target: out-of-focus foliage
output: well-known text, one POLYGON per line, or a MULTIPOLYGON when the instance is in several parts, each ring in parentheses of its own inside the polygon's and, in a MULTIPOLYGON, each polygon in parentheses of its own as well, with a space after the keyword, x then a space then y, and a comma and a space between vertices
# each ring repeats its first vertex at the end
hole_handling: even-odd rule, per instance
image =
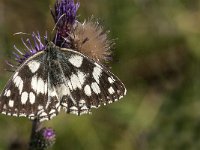
MULTIPOLYGON (((200 0, 93 0, 81 0, 81 7, 78 13, 80 20, 84 21, 84 18, 90 18, 93 14, 108 29, 110 29, 110 36, 115 39, 116 45, 115 44, 113 63, 113 72, 118 75, 127 87, 128 93, 126 97, 120 101, 93 111, 93 116, 86 115, 79 117, 63 113, 51 121, 45 123, 46 127, 51 126, 56 130, 57 138, 54 150, 101 150, 105 149, 116 150, 186 150, 200 150, 200 59, 200 0)), ((5 71, 4 60, 10 58, 13 49, 12 47, 14 43, 20 47, 20 36, 12 36, 16 32, 25 32, 29 33, 37 30, 43 33, 47 30, 50 33, 53 28, 53 21, 50 15, 49 6, 53 6, 55 0, 48 1, 32 0, 20 1, 22 0, 2 0, 0 3, 0 85, 1 90, 11 74, 5 71)), ((31 129, 31 122, 27 119, 11 117, 0 115, 0 149, 8 149, 12 147, 18 147, 22 150, 24 143, 28 142, 31 129)))

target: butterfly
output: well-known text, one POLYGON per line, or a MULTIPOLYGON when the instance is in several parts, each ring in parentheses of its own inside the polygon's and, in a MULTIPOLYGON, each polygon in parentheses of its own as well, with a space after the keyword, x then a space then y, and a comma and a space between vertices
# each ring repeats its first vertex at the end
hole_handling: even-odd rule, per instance
POLYGON ((126 94, 126 89, 123 83, 112 73, 105 67, 99 63, 77 51, 70 49, 57 47, 54 43, 49 42, 44 50, 39 52, 30 57, 18 67, 10 79, 2 92, 0 99, 0 113, 8 115, 21 117, 22 116, 27 117, 32 120, 37 119, 41 121, 49 120, 59 114, 62 109, 67 113, 79 115, 91 113, 91 108, 97 108, 102 104, 107 105, 105 104, 111 103, 120 99, 126 94))

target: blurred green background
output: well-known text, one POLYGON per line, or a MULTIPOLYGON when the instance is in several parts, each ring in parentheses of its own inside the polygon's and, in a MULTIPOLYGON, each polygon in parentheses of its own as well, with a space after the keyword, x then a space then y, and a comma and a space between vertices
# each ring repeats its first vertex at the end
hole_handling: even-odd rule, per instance
MULTIPOLYGON (((57 117, 51 121, 45 122, 45 126, 54 128, 57 134, 57 138, 56 143, 52 149, 55 150, 161 150, 200 150, 200 0, 93 0, 81 0, 81 6, 78 12, 79 16, 79 20, 83 21, 93 15, 100 20, 101 24, 111 31, 110 35, 116 42, 113 61, 111 65, 113 71, 125 84, 128 90, 127 96, 118 102, 100 108, 92 111, 93 115, 86 115, 79 117, 62 113, 57 117)), ((39 31, 43 34, 46 30, 50 32, 53 27, 53 21, 50 14, 49 7, 53 7, 55 0, 48 0, 44 1, 38 0, 0 0, 0 88, 2 89, 9 78, 11 74, 5 71, 6 66, 4 60, 11 58, 13 45, 21 46, 20 37, 12 34, 20 31, 30 33, 33 31, 39 31)), ((0 115, 0 150, 12 149, 8 147, 15 147, 21 150, 23 149, 23 144, 28 142, 31 129, 31 123, 28 119, 11 117, 0 115)))

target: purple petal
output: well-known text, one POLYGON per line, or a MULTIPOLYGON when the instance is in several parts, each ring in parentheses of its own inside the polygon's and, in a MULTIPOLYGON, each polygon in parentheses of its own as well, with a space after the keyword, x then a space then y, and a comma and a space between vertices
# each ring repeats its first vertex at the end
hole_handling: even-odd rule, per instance
POLYGON ((61 27, 61 28, 66 25, 69 24, 73 25, 76 19, 76 14, 78 9, 80 5, 80 3, 75 3, 74 0, 61 0, 60 2, 57 0, 56 4, 55 5, 55 12, 52 12, 53 15, 52 15, 56 23, 59 21, 59 27, 61 27), (63 14, 65 14, 64 16, 63 18, 63 14), (61 17, 61 21, 60 19, 61 17))
POLYGON ((53 129, 49 128, 45 128, 43 132, 43 134, 44 138, 50 140, 55 138, 55 133, 53 129))
MULTIPOLYGON (((38 52, 39 51, 41 51, 45 49, 46 45, 44 43, 43 45, 42 39, 38 31, 36 35, 33 31, 32 35, 32 39, 31 41, 28 37, 25 41, 23 38, 21 39, 23 44, 25 47, 25 51, 26 51, 24 55, 14 44, 14 49, 20 54, 18 54, 14 52, 13 53, 15 57, 15 60, 21 64, 22 63, 27 59, 38 52)), ((44 39, 47 39, 47 32, 46 35, 45 34, 44 39)))
POLYGON ((14 48, 20 55, 24 55, 23 54, 14 44, 14 48))

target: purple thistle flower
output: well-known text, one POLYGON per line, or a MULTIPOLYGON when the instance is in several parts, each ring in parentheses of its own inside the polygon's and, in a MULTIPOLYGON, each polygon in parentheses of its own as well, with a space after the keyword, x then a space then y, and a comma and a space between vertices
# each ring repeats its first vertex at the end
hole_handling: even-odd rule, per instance
POLYGON ((33 134, 31 138, 30 145, 30 149, 37 149, 42 150, 52 147, 56 140, 56 135, 55 131, 51 128, 46 128, 46 127, 38 129, 38 131, 36 131, 38 127, 37 126, 33 126, 36 128, 32 131, 35 131, 31 134, 33 134))
POLYGON ((74 0, 61 0, 60 2, 57 0, 57 1, 55 5, 55 11, 53 12, 52 13, 55 23, 57 24, 59 28, 65 28, 65 26, 69 25, 73 25, 75 22, 76 18, 76 14, 78 9, 80 5, 79 3, 75 3, 74 0))
POLYGON ((56 5, 55 3, 55 8, 54 13, 52 10, 52 15, 56 24, 56 34, 54 38, 54 42, 57 46, 61 47, 65 47, 69 48, 70 47, 67 43, 66 40, 71 32, 74 24, 76 23, 77 11, 80 5, 80 3, 75 3, 74 0, 63 0, 59 1, 57 0, 56 5))
POLYGON ((43 131, 43 137, 47 140, 51 140, 55 139, 55 131, 53 129, 49 128, 44 128, 43 131))
MULTIPOLYGON (((37 34, 33 32, 31 36, 32 36, 32 40, 31 40, 28 38, 24 41, 23 37, 22 40, 21 38, 23 44, 25 47, 25 52, 23 52, 20 50, 14 45, 14 50, 15 48, 16 52, 13 52, 14 56, 15 56, 15 60, 20 64, 21 64, 27 59, 31 56, 35 54, 40 51, 44 50, 46 46, 46 44, 43 44, 41 37, 38 31, 37 34)), ((44 40, 47 40, 47 35, 45 35, 44 38, 44 40)))

